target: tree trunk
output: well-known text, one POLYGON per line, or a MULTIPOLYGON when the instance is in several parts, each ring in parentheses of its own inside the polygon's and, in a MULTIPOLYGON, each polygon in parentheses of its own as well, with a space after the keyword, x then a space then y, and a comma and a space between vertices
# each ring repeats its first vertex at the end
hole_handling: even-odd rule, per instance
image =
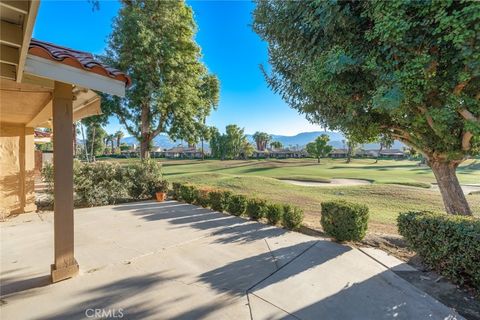
POLYGON ((375 163, 378 163, 380 156, 380 154, 383 148, 383 144, 381 142, 380 144, 380 148, 377 155, 375 163))
POLYGON ((91 151, 91 159, 93 163, 95 160, 94 146, 95 144, 95 126, 93 126, 92 138, 91 151))
POLYGON ((140 144, 140 155, 142 159, 148 159, 150 156, 149 148, 150 142, 147 137, 142 136, 142 140, 140 144))
POLYGON ((320 157, 317 158, 318 164, 320 164, 320 157))
POLYGON ((85 137, 84 128, 82 123, 80 123, 81 129, 82 137, 84 144, 84 149, 85 153, 86 161, 89 162, 88 150, 87 141, 85 137))
POLYGON ((140 151, 140 155, 141 159, 146 159, 150 157, 150 129, 149 110, 148 105, 142 107, 141 116, 141 132, 140 151))
POLYGON ((470 208, 457 178, 456 173, 456 169, 461 162, 455 161, 444 162, 440 161, 429 161, 429 164, 436 178, 443 200, 446 212, 450 214, 465 215, 472 215, 470 208))
POLYGON ((74 121, 72 128, 72 132, 73 138, 72 136, 73 142, 73 156, 76 157, 77 143, 77 135, 76 124, 74 121))

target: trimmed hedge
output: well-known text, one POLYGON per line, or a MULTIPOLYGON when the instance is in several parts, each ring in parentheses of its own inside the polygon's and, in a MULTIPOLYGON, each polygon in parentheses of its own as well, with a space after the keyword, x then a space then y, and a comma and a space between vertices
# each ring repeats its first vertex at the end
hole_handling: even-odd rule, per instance
POLYGON ((182 184, 177 182, 173 182, 172 185, 172 198, 176 200, 181 200, 181 196, 180 189, 182 185, 182 184))
POLYGON ((284 205, 282 224, 285 228, 292 230, 298 229, 300 227, 302 220, 303 222, 304 215, 303 210, 300 209, 300 208, 289 205, 284 205))
POLYGON ((278 204, 269 204, 267 207, 266 217, 269 223, 273 225, 275 225, 282 220, 283 214, 284 209, 282 205, 278 204))
POLYGON ((265 200, 256 198, 248 198, 243 195, 231 193, 233 192, 222 190, 214 190, 185 183, 174 182, 172 185, 172 195, 175 200, 182 201, 199 205, 205 208, 209 207, 213 210, 221 212, 227 212, 234 215, 239 216, 246 214, 253 220, 259 220, 265 217, 270 224, 277 225, 280 221, 285 228, 293 230, 299 228, 304 218, 303 211, 299 208, 288 205, 274 204, 268 204, 265 200))
POLYGON ((333 201, 323 202, 321 205, 321 224, 324 231, 329 235, 340 241, 357 241, 361 240, 365 237, 368 225, 368 220, 369 216, 368 211, 368 206, 356 204, 339 200, 341 201, 333 201))
POLYGON ((228 202, 231 195, 231 192, 227 191, 218 190, 216 191, 211 191, 209 194, 209 200, 211 209, 221 212, 226 211, 228 207, 228 202))
POLYGON ((198 189, 196 193, 195 204, 202 206, 204 208, 208 208, 210 205, 210 201, 209 194, 210 190, 206 189, 198 189))
POLYGON ((249 217, 254 220, 258 220, 265 217, 266 215, 267 210, 268 206, 266 201, 262 199, 254 198, 250 199, 249 199, 247 203, 246 212, 249 217))
POLYGON ((406 240, 409 246, 414 250, 422 257, 424 262, 429 268, 434 269, 446 277, 458 283, 471 285, 480 290, 480 220, 476 218, 433 213, 426 211, 417 212, 411 211, 402 213, 397 217, 397 224, 399 232, 406 240))
POLYGON ((247 198, 243 195, 231 195, 229 199, 228 200, 228 212, 234 215, 239 216, 245 213, 246 208, 247 204, 247 198))
POLYGON ((180 186, 180 196, 182 200, 188 203, 193 203, 194 201, 197 197, 197 191, 196 187, 192 185, 185 184, 180 186))

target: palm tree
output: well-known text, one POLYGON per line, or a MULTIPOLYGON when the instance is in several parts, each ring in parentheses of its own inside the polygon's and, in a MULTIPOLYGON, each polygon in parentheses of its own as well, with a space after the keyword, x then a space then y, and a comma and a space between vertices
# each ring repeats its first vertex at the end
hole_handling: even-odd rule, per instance
POLYGON ((122 131, 118 130, 120 131, 115 132, 114 135, 116 139, 116 142, 118 150, 120 150, 120 146, 121 140, 122 139, 124 135, 122 131))
POLYGON ((280 141, 273 141, 270 143, 270 147, 273 149, 280 149, 284 146, 283 145, 280 141))
POLYGON ((114 147, 114 143, 116 136, 114 134, 110 134, 105 137, 105 147, 107 148, 109 142, 111 145, 111 154, 113 154, 115 150, 114 147))
POLYGON ((262 151, 263 151, 266 149, 268 142, 272 139, 270 135, 268 133, 262 132, 258 132, 258 131, 254 133, 253 137, 256 143, 257 149, 257 150, 262 151))

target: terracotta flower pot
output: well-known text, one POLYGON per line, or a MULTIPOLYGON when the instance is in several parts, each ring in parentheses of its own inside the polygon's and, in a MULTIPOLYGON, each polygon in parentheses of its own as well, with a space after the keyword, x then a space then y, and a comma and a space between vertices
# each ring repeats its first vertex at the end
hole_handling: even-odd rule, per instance
POLYGON ((155 193, 156 199, 158 202, 162 202, 166 199, 167 195, 167 193, 163 192, 157 192, 155 193))

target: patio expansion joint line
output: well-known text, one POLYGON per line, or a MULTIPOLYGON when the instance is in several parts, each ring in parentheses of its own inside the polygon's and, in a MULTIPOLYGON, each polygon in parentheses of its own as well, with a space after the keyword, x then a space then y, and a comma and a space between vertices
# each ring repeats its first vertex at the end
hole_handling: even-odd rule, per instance
POLYGON ((278 263, 277 265, 277 260, 272 251, 270 247, 266 238, 264 238, 264 240, 271 256, 273 259, 274 265, 275 263, 276 270, 280 269, 279 268, 278 263))
MULTIPOLYGON (((396 274, 397 272, 393 270, 393 268, 388 266, 377 258, 376 258, 370 254, 364 251, 362 247, 356 247, 356 249, 357 249, 365 255, 370 258, 384 267, 388 270, 396 274)), ((412 267, 415 271, 419 272, 419 270, 410 265, 408 266, 412 267)), ((408 264, 407 262, 403 261, 402 261, 403 263, 408 264)))
POLYGON ((249 294, 253 295, 254 296, 268 304, 282 311, 296 319, 303 320, 297 316, 278 306, 253 293, 249 292, 251 293, 247 293, 247 300, 249 304, 251 319, 254 320, 250 304, 249 294))
POLYGON ((318 243, 319 241, 317 240, 312 244, 289 261, 285 264, 264 278, 260 280, 247 289, 246 292, 248 304, 250 311, 251 318, 253 319, 252 312, 252 311, 249 298, 248 297, 250 293, 256 297, 257 297, 275 307, 296 318, 297 319, 301 319, 296 316, 283 309, 268 301, 251 292, 251 290, 259 284, 265 281, 272 276, 283 269, 296 260, 318 243))

